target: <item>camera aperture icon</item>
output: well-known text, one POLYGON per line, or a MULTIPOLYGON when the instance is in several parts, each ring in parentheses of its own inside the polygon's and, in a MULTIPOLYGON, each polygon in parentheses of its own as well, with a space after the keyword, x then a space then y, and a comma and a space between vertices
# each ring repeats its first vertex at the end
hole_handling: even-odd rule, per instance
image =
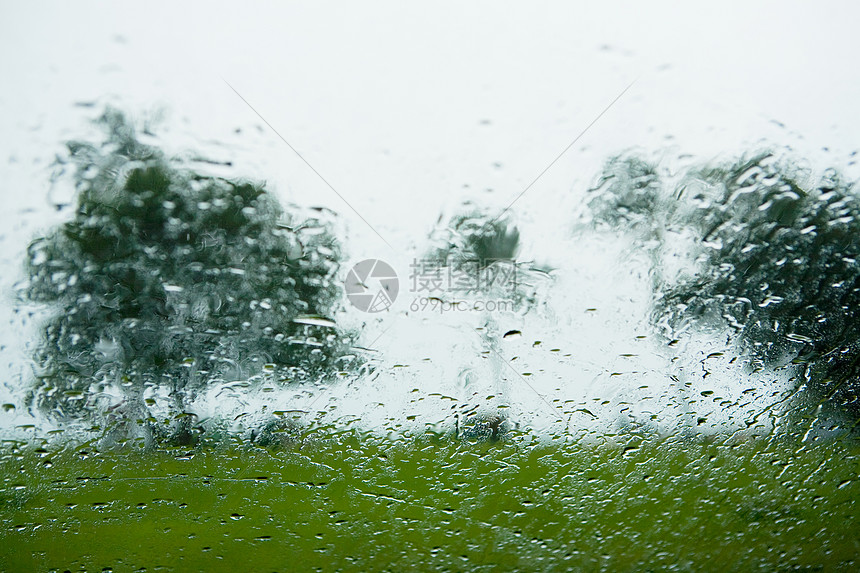
POLYGON ((347 297, 351 304, 363 312, 376 313, 384 311, 391 307, 397 296, 399 289, 399 281, 396 273, 390 265, 383 261, 376 259, 366 259, 355 264, 349 271, 345 280, 345 289, 347 297))

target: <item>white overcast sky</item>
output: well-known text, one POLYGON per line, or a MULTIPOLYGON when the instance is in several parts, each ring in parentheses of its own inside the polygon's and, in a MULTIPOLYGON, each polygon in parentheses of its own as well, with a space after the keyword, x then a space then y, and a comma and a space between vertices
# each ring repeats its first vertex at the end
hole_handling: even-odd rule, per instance
MULTIPOLYGON (((468 198, 499 206, 510 201, 632 80, 637 83, 522 200, 521 212, 557 204, 567 194, 592 180, 606 154, 632 148, 667 151, 704 158, 742 152, 762 139, 795 147, 805 158, 828 146, 832 164, 844 167, 849 153, 858 147, 860 86, 855 59, 860 52, 856 3, 744 2, 693 3, 639 2, 567 3, 432 2, 180 3, 2 3, 0 22, 0 107, 0 158, 49 161, 62 139, 79 135, 85 114, 74 102, 111 102, 136 115, 159 107, 167 111, 163 131, 174 144, 198 148, 211 141, 220 143, 242 173, 269 180, 285 198, 328 205, 350 218, 351 212, 271 131, 254 132, 261 121, 221 80, 228 80, 359 212, 392 241, 409 241, 410 232, 421 236, 441 210, 468 198)), ((2 189, 3 196, 42 208, 45 180, 27 180, 25 189, 2 189)), ((365 232, 355 227, 356 240, 365 232)))

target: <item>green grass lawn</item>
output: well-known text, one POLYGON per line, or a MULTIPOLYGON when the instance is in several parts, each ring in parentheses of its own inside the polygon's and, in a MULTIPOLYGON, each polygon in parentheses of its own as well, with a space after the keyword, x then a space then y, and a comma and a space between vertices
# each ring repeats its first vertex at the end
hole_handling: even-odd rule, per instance
POLYGON ((860 553, 859 446, 844 440, 805 446, 788 440, 752 439, 735 444, 699 439, 630 439, 623 445, 588 445, 561 438, 548 442, 523 433, 497 443, 473 443, 434 435, 388 438, 331 430, 297 448, 273 450, 233 443, 174 450, 145 451, 132 448, 99 451, 94 445, 54 446, 40 441, 4 443, 0 455, 0 568, 4 571, 110 571, 559 570, 570 569, 624 571, 661 570, 856 570, 860 553))

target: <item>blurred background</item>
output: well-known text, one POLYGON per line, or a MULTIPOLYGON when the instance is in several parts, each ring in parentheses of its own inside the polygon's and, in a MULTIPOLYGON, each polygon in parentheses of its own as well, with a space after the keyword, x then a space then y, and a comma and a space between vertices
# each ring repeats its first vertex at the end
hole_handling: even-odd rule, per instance
MULTIPOLYGON (((776 145, 794 152, 815 168, 834 167, 855 180, 860 116, 852 109, 860 99, 860 79, 851 64, 860 44, 854 29, 860 9, 848 2, 813 6, 802 2, 680 4, 612 2, 593 5, 547 2, 503 6, 494 2, 404 4, 399 2, 225 3, 211 2, 124 4, 101 2, 4 3, 0 11, 0 189, 4 207, 0 229, 0 355, 3 367, 0 401, 20 404, 20 388, 30 371, 29 354, 38 321, 16 309, 12 286, 23 277, 23 254, 29 241, 69 217, 74 187, 64 179, 51 180, 66 140, 99 136, 92 122, 109 104, 127 113, 139 125, 151 125, 152 141, 170 153, 204 157, 230 166, 207 165, 216 174, 264 181, 283 203, 327 207, 340 215, 346 264, 374 256, 391 262, 402 276, 412 258, 426 252, 432 231, 469 203, 488 213, 502 212, 628 85, 629 89, 510 209, 520 233, 519 258, 558 270, 553 311, 527 337, 528 346, 546 334, 571 352, 592 356, 588 379, 614 372, 613 362, 635 335, 647 313, 635 275, 596 254, 587 273, 572 226, 585 194, 611 155, 632 152, 663 161, 674 171, 776 145), (598 301, 617 308, 591 323, 557 317, 580 315, 598 301), (275 134, 276 129, 343 197, 339 197, 275 134)), ((393 324, 390 319, 408 315, 408 299, 403 297, 385 318, 349 314, 342 319, 397 362, 419 362, 429 320, 437 341, 452 338, 436 319, 393 324)), ((439 360, 449 355, 447 342, 437 342, 439 360)), ((473 340, 455 348, 472 353, 473 340)))

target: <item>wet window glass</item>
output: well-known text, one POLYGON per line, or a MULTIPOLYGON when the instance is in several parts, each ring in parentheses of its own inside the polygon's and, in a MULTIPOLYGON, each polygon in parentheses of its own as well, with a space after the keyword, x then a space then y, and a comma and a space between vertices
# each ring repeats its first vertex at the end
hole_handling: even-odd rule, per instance
POLYGON ((500 10, 496 5, 226 8, 188 5, 169 13, 135 7, 54 5, 49 14, 24 5, 7 7, 3 33, 0 157, 3 206, 0 236, 0 571, 428 571, 855 570, 860 546, 860 193, 854 106, 860 81, 840 62, 858 49, 851 6, 811 15, 798 6, 640 8, 622 17, 607 7, 500 10))

